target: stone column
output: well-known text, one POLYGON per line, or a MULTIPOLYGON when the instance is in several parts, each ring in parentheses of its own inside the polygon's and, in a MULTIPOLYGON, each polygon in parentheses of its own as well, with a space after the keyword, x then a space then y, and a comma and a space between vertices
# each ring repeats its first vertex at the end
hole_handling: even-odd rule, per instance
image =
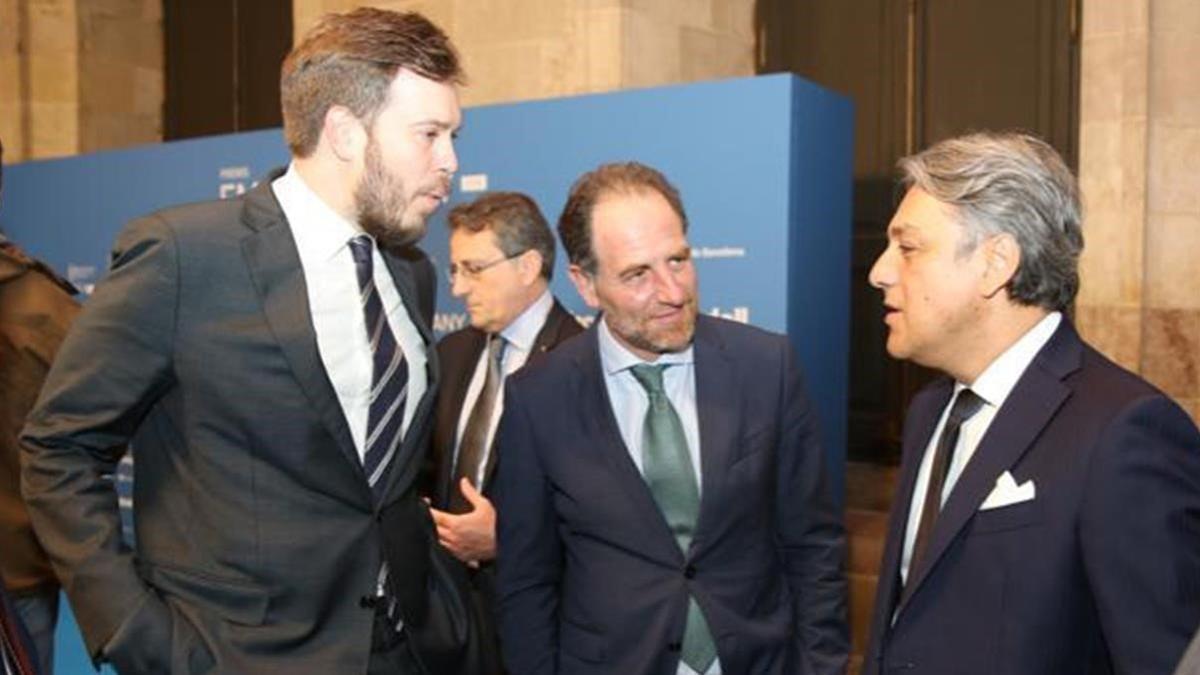
POLYGON ((1200 418, 1200 276, 1195 258, 1200 254, 1200 73, 1194 67, 1200 56, 1200 4, 1187 0, 1085 0, 1083 10, 1080 135, 1080 177, 1085 199, 1085 251, 1081 266, 1083 288, 1078 303, 1078 323, 1085 336, 1114 359, 1146 377, 1200 418))
POLYGON ((162 0, 0 0, 0 133, 5 141, 6 162, 52 157, 161 140, 161 111, 163 100, 162 0))

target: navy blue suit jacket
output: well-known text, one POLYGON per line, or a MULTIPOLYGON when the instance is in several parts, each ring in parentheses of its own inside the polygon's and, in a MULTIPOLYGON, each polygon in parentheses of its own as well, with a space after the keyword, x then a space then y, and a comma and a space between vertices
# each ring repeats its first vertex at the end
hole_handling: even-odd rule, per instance
POLYGON ((595 327, 508 379, 494 492, 498 515, 498 609, 505 666, 513 673, 675 674, 689 595, 694 596, 707 617, 725 673, 843 673, 848 649, 845 619, 844 539, 840 516, 830 499, 815 419, 789 345, 784 337, 723 320, 700 316, 693 341, 702 466, 702 502, 694 540, 686 555, 680 550, 622 440, 604 385, 595 327))
POLYGON ((973 675, 1062 675, 1074 673, 1170 673, 1200 619, 1200 435, 1188 415, 1159 391, 1084 344, 1066 320, 1032 362, 1002 406, 946 502, 921 567, 910 572, 911 591, 902 598, 898 566, 918 465, 953 388, 949 379, 936 382, 913 399, 905 425, 901 474, 884 556, 864 673, 969 673, 973 675), (989 510, 979 509, 1005 470, 1020 484, 1034 480, 1035 499, 989 510))

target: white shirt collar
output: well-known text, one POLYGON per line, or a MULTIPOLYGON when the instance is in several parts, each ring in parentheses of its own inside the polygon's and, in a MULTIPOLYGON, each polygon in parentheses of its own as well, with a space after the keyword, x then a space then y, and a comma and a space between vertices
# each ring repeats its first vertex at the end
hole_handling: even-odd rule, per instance
POLYGON ((298 251, 302 259, 318 261, 328 261, 339 255, 353 237, 363 233, 361 228, 338 213, 308 186, 292 162, 284 174, 272 183, 272 188, 286 216, 295 238, 298 251))
MULTIPOLYGON (((630 351, 613 336, 609 329, 605 316, 601 315, 597 320, 599 324, 598 331, 599 349, 602 367, 607 376, 612 376, 621 371, 646 362, 638 356, 630 351)), ((690 343, 685 350, 661 354, 653 363, 670 365, 683 364, 692 364, 694 360, 694 347, 690 343)))
MULTIPOLYGON (((1001 407, 1009 394, 1037 354, 1051 338, 1061 322, 1063 316, 1058 312, 1051 312, 1029 330, 991 363, 969 388, 990 405, 997 408, 1001 407)), ((966 386, 958 382, 955 388, 955 394, 966 386)))
POLYGON ((531 351, 535 341, 553 305, 553 298, 548 288, 514 320, 499 333, 508 344, 526 352, 531 351))

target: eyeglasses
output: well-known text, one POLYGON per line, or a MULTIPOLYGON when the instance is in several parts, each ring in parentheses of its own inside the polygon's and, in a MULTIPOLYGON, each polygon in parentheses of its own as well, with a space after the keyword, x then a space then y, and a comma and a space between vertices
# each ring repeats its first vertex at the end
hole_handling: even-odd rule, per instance
POLYGON ((457 277, 461 276, 464 280, 475 281, 485 271, 506 261, 511 260, 521 255, 526 251, 522 251, 485 263, 481 263, 474 261, 466 260, 461 263, 451 263, 448 267, 446 272, 449 283, 453 285, 457 277))

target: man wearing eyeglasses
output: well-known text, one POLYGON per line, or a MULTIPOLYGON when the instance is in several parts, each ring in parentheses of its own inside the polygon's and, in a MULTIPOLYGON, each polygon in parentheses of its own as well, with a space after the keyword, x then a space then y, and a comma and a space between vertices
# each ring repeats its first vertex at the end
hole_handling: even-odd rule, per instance
POLYGON ((433 440, 436 475, 433 514, 441 544, 455 556, 478 570, 474 576, 477 598, 490 609, 494 578, 490 563, 495 556, 495 513, 486 493, 496 460, 492 442, 503 405, 503 380, 507 376, 583 330, 547 289, 554 267, 555 247, 554 237, 535 202, 524 194, 498 191, 453 209, 449 214, 450 242, 449 279, 453 295, 464 300, 472 325, 445 337, 437 346, 442 376, 433 440))

